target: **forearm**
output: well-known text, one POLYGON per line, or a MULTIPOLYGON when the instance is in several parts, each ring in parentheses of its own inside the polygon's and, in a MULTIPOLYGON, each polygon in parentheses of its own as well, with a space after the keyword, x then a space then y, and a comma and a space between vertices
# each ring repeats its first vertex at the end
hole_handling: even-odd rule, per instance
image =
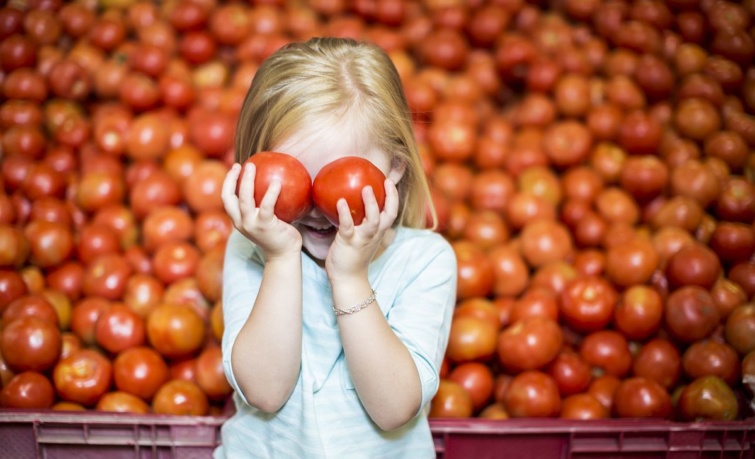
MULTIPOLYGON (((338 316, 338 323, 345 354, 354 383, 361 401, 373 421, 384 430, 392 430, 400 427, 410 420, 418 411, 421 400, 421 386, 416 366, 407 348, 393 332, 376 302, 355 314, 338 316)), ((352 282, 345 282, 333 287, 334 302, 337 308, 346 310, 371 295, 371 287, 366 279, 352 282)))
POLYGON ((250 404, 266 412, 276 412, 288 399, 298 379, 301 361, 302 329, 302 300, 301 257, 297 255, 269 261, 265 267, 258 295, 255 301, 252 311, 237 337, 232 350, 232 360, 234 375, 245 397, 250 404))

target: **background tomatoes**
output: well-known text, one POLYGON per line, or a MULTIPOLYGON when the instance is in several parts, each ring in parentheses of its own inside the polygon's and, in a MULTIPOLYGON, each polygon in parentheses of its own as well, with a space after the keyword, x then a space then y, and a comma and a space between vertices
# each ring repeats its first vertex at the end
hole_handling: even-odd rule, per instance
POLYGON ((286 222, 290 223, 306 214, 312 208, 312 179, 302 164, 293 156, 283 153, 265 151, 252 154, 244 165, 250 163, 255 165, 256 169, 254 188, 254 199, 258 206, 272 181, 276 180, 280 182, 281 190, 274 211, 277 217, 286 222))
POLYGON ((372 188, 380 210, 382 210, 385 202, 384 174, 368 160, 355 156, 338 159, 324 166, 318 173, 313 182, 312 194, 314 203, 332 223, 337 224, 339 220, 336 205, 341 198, 345 199, 349 207, 353 221, 358 226, 365 217, 364 203, 362 197, 362 189, 367 186, 372 188))

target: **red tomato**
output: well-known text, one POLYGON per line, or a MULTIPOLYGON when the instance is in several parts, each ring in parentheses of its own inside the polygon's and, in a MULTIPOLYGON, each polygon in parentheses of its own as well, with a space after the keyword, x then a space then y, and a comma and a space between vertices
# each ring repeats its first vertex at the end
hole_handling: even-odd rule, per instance
POLYGON ((7 325, 21 317, 36 317, 42 319, 48 320, 58 326, 58 316, 54 308, 51 304, 42 294, 36 293, 32 293, 20 297, 11 302, 6 308, 2 314, 2 323, 7 325))
POLYGON ((161 386, 155 395, 152 404, 152 409, 155 414, 187 415, 198 416, 202 416, 207 414, 209 408, 209 404, 206 396, 195 382, 183 380, 171 380, 161 386))
POLYGON ((149 413, 150 409, 149 405, 144 401, 138 397, 127 392, 115 391, 104 394, 97 403, 95 408, 97 411, 114 412, 141 414, 145 414, 149 413))
POLYGON ((376 198, 380 210, 382 210, 385 202, 384 175, 380 170, 369 161, 361 157, 351 156, 333 161, 322 168, 314 179, 312 194, 314 203, 333 224, 337 225, 339 221, 336 205, 339 199, 344 198, 348 205, 355 225, 360 225, 365 216, 365 211, 362 196, 362 189, 367 186, 371 187, 376 198))
POLYGON ((26 371, 44 371, 50 368, 55 364, 59 357, 62 344, 61 334, 56 324, 44 319, 33 317, 23 317, 13 321, 4 327, 0 336, 0 352, 4 357, 8 367, 17 372, 26 371))
POLYGON ((457 366, 449 374, 448 379, 459 383, 470 395, 472 402, 474 411, 477 412, 487 405, 493 395, 494 383, 494 377, 490 366, 479 362, 469 362, 457 366))
POLYGON ((95 325, 102 314, 111 307, 111 302, 101 297, 93 297, 82 298, 73 308, 70 328, 72 332, 78 336, 84 344, 89 345, 95 344, 95 325))
POLYGON ((621 382, 614 393, 613 406, 614 413, 619 417, 630 418, 659 418, 664 419, 669 417, 672 411, 672 407, 669 393, 655 381, 640 377, 632 377, 621 382))
POLYGON ((663 299, 656 289, 645 285, 635 285, 622 292, 614 313, 613 321, 616 328, 629 339, 644 340, 656 332, 662 323, 663 315, 663 299))
POLYGON ((504 397, 504 406, 511 417, 555 417, 559 415, 561 408, 561 400, 556 383, 549 375, 535 370, 530 370, 519 374, 513 378, 504 397))
POLYGON ((719 324, 720 320, 718 310, 708 289, 695 285, 686 285, 675 290, 667 297, 665 311, 665 323, 667 331, 674 337, 685 343, 691 343, 709 336, 719 324))
POLYGON ((51 383, 48 378, 37 372, 29 371, 15 375, 2 389, 0 393, 0 407, 9 408, 46 409, 51 408, 55 400, 55 394, 51 383))
POLYGON ((682 359, 682 366, 687 377, 692 380, 704 376, 712 375, 722 378, 725 382, 731 386, 735 386, 740 378, 740 359, 735 349, 729 345, 725 343, 710 339, 706 339, 694 343, 685 350, 682 359))
POLYGON ((81 339, 75 334, 71 332, 63 332, 61 335, 62 342, 60 356, 60 360, 70 355, 74 351, 82 348, 83 347, 81 339))
POLYGON ((190 358, 173 362, 169 365, 170 379, 180 379, 195 382, 197 381, 196 374, 197 369, 196 366, 196 358, 190 358))
POLYGON ((580 346, 579 353, 582 358, 589 364, 615 376, 622 377, 628 373, 632 364, 632 356, 626 339, 618 332, 611 330, 599 330, 588 335, 584 338, 580 346))
POLYGON ((503 330, 498 336, 497 350, 499 360, 504 367, 510 371, 515 372, 538 369, 546 365, 556 357, 563 343, 563 335, 559 326, 556 322, 548 318, 539 316, 533 316, 521 320, 503 330))
POLYGON ((138 346, 144 343, 146 339, 146 335, 144 319, 135 312, 126 306, 121 304, 114 304, 100 315, 95 325, 95 338, 97 343, 106 350, 114 354, 135 346, 138 346))
POLYGON ((749 303, 740 306, 733 310, 725 322, 724 331, 725 340, 741 354, 739 355, 744 355, 755 350, 755 311, 755 304, 749 303))
POLYGON ((154 395, 163 384, 168 381, 170 376, 168 366, 162 356, 152 348, 144 346, 140 346, 124 350, 113 360, 113 373, 115 386, 120 390, 137 396, 146 401, 151 401, 154 395))
POLYGON ((583 392, 588 388, 592 380, 591 368, 577 353, 571 350, 562 350, 549 366, 547 371, 554 379, 558 387, 560 393, 564 396, 572 395, 583 392))
POLYGON ((446 356, 451 362, 463 362, 476 360, 484 361, 490 358, 495 352, 498 328, 486 320, 470 316, 464 316, 456 318, 452 322, 446 356))
POLYGON ((596 276, 583 276, 574 279, 567 283, 561 294, 561 315, 566 323, 576 331, 581 332, 595 331, 603 328, 611 321, 618 298, 618 294, 612 285, 604 278, 596 276))
POLYGON ((430 418, 467 418, 472 416, 473 412, 473 405, 471 396, 463 386, 457 382, 446 379, 441 379, 439 385, 438 390, 432 400, 429 415, 430 418))
POLYGON ((498 327, 500 326, 500 321, 498 312, 492 301, 484 298, 475 297, 460 301, 454 310, 453 317, 471 316, 485 320, 498 327))
POLYGON ((199 315, 190 306, 165 303, 155 308, 147 318, 147 334, 149 342, 159 353, 168 358, 179 358, 191 355, 198 351, 204 342, 205 336, 205 323, 199 315))
POLYGON ((63 401, 61 401, 54 404, 51 409, 57 411, 86 411, 86 408, 82 405, 78 403, 63 401))
POLYGON ((494 402, 489 405, 479 412, 478 417, 484 419, 509 419, 508 413, 502 403, 498 402, 494 402))
POLYGON ((599 400, 589 393, 580 393, 566 397, 562 402, 562 407, 560 417, 566 419, 600 419, 609 417, 609 411, 599 400))
MULTIPOLYGON (((265 151, 252 154, 246 162, 244 166, 249 163, 255 164, 256 172, 254 187, 254 202, 259 205, 272 181, 277 180, 281 183, 281 190, 274 209, 275 215, 285 222, 290 223, 302 217, 309 212, 312 206, 312 179, 305 167, 293 156, 283 153, 265 151)), ((237 192, 241 182, 237 186, 237 192)))
POLYGON ((649 341, 642 346, 636 354, 633 363, 633 373, 634 375, 655 381, 668 390, 674 387, 677 383, 681 374, 682 368, 682 362, 680 353, 676 346, 668 340, 663 338, 656 338, 649 341))
POLYGON ((608 374, 603 375, 595 378, 590 385, 587 392, 592 395, 610 412, 613 405, 613 399, 615 391, 621 381, 618 377, 608 374))
POLYGON ((53 371, 53 382, 59 396, 64 400, 79 403, 85 406, 92 406, 110 389, 112 374, 112 366, 109 360, 99 352, 89 349, 80 349, 58 362, 53 371))
POLYGON ((456 255, 457 263, 457 298, 461 300, 474 297, 485 297, 490 293, 494 285, 495 277, 493 266, 485 251, 476 245, 466 240, 459 240, 453 242, 452 246, 456 255))
POLYGON ((221 348, 216 345, 210 345, 203 350, 196 359, 196 381, 199 386, 208 397, 213 400, 224 400, 231 394, 233 390, 225 376, 222 360, 222 355, 221 348))
POLYGON ((683 421, 731 421, 737 418, 739 405, 736 396, 728 384, 717 376, 704 376, 694 380, 682 389, 677 405, 679 414, 683 421))
POLYGON ((557 294, 548 287, 530 285, 514 302, 511 310, 510 321, 514 323, 522 319, 535 316, 539 316, 548 318, 554 321, 558 321, 559 311, 559 302, 557 294))

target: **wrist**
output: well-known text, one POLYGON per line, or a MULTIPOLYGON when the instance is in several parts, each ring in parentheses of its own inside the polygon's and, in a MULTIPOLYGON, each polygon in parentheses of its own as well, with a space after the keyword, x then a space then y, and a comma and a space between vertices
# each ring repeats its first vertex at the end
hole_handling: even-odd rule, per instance
POLYGON ((363 284, 369 286, 369 280, 366 271, 354 271, 356 272, 340 273, 335 273, 327 272, 329 280, 334 291, 341 286, 345 286, 349 288, 363 284))
POLYGON ((264 253, 265 259, 267 264, 273 263, 274 264, 300 264, 301 258, 301 249, 297 250, 289 250, 281 252, 271 252, 265 251, 264 253))

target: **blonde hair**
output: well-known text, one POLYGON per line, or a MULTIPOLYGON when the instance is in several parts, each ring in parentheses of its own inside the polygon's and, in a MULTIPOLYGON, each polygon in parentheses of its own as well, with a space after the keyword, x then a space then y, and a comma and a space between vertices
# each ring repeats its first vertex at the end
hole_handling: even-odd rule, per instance
POLYGON ((400 200, 397 224, 410 227, 422 228, 427 226, 427 211, 432 217, 432 227, 436 227, 437 219, 414 134, 411 116, 398 72, 387 54, 378 46, 349 39, 335 38, 314 38, 307 41, 286 45, 263 62, 257 71, 243 103, 238 122, 235 143, 235 159, 242 163, 252 154, 270 149, 284 140, 309 120, 338 116, 347 116, 355 118, 374 146, 391 155, 392 164, 402 164, 406 167, 403 176, 397 185, 400 200))

